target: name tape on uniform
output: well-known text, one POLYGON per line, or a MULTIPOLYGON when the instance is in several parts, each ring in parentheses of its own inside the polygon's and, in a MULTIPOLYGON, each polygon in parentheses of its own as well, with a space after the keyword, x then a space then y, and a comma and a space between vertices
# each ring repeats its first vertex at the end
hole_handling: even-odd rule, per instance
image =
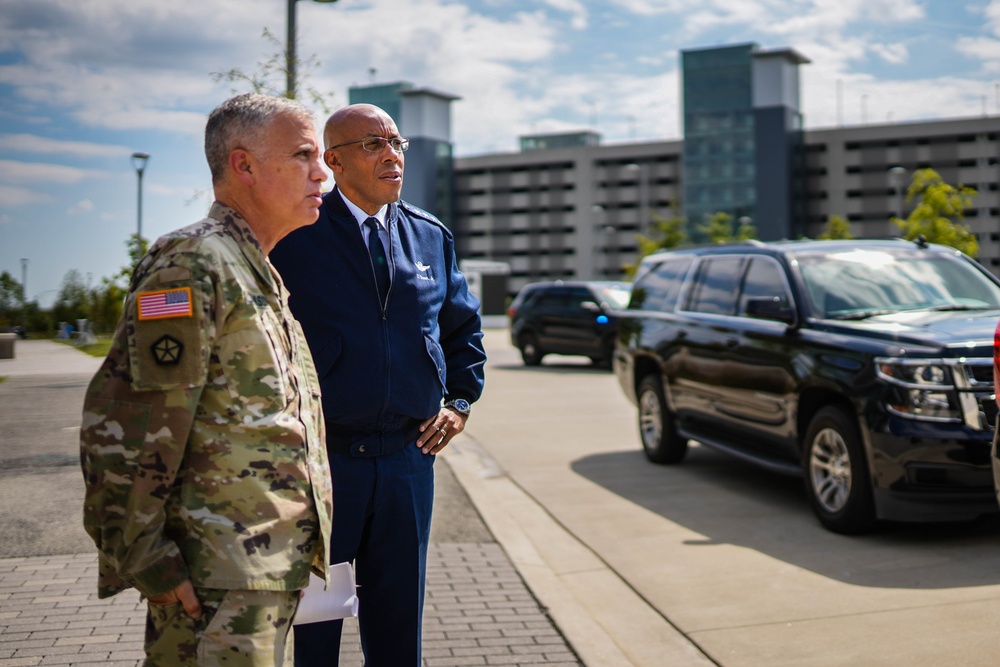
POLYGON ((190 286, 173 289, 138 293, 137 297, 138 309, 138 320, 143 321, 181 317, 189 317, 193 315, 192 295, 190 286))

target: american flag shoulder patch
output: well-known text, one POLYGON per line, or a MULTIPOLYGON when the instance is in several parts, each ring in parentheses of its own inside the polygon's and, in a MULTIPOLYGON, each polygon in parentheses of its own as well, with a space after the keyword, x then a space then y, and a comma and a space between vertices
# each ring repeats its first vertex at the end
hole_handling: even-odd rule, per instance
POLYGON ((138 315, 138 321, 145 321, 168 318, 189 317, 193 315, 192 294, 190 286, 172 289, 137 293, 138 315))

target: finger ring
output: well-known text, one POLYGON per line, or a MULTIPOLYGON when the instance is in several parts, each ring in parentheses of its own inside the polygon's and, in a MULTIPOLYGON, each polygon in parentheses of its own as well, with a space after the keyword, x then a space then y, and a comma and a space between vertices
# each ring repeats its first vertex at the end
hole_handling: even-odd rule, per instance
POLYGON ((444 435, 448 434, 447 433, 447 430, 443 428, 439 428, 438 431, 444 435))

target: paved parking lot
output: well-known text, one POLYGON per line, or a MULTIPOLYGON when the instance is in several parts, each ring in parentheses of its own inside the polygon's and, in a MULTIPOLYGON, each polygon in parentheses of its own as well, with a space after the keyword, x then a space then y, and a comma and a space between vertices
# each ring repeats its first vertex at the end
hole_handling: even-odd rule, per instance
MULTIPOLYGON (((682 466, 651 466, 640 451, 633 407, 624 400, 612 374, 577 359, 551 357, 539 368, 524 368, 502 330, 486 333, 490 364, 486 397, 476 406, 469 430, 441 456, 435 524, 435 546, 429 584, 426 665, 557 664, 603 667, 723 666, 728 667, 788 667, 996 665, 1000 642, 1000 522, 995 518, 968 524, 888 524, 871 536, 847 537, 826 532, 813 517, 798 480, 772 474, 697 445, 682 466)), ((62 514, 44 511, 49 520, 68 522, 60 531, 42 530, 9 517, 7 488, 20 488, 21 515, 78 480, 73 466, 31 469, 44 461, 17 453, 18 467, 8 469, 0 446, 0 513, 4 535, 24 534, 0 544, 0 584, 18 580, 15 592, 0 586, 0 665, 65 664, 102 653, 90 644, 112 644, 115 650, 136 650, 141 614, 127 597, 113 603, 72 599, 86 589, 87 548, 79 547, 67 563, 65 553, 14 560, 3 545, 44 545, 37 535, 72 531, 79 500, 65 501, 62 514), (40 606, 24 614, 12 606, 15 593, 43 599, 65 627, 47 627, 47 611, 40 606), (33 615, 41 623, 36 636, 23 637, 25 620, 33 615), (38 650, 40 646, 4 646, 5 642, 44 642, 45 656, 16 652, 38 650), (65 635, 74 622, 89 623, 89 633, 65 635), (40 575, 49 583, 38 584, 35 562, 55 568, 40 575), (87 618, 95 606, 110 617, 87 618)), ((355 633, 345 647, 345 666, 360 664, 355 633)), ((59 414, 51 400, 30 401, 43 414, 59 414)), ((69 426, 54 417, 50 435, 54 443, 69 426)), ((50 378, 53 392, 70 392, 71 380, 50 378)), ((11 385, 0 383, 0 407, 11 385)), ((106 646, 105 662, 119 660, 106 646)))
POLYGON ((872 535, 851 537, 829 533, 813 517, 799 479, 774 474, 705 447, 693 446, 686 461, 676 466, 653 466, 642 455, 634 407, 624 397, 613 374, 593 369, 585 359, 548 356, 541 367, 526 368, 500 332, 488 332, 490 398, 476 408, 474 433, 482 445, 480 452, 453 451, 452 465, 461 479, 479 478, 466 486, 488 524, 543 603, 553 593, 574 604, 551 605, 551 613, 572 643, 587 657, 584 642, 605 632, 604 646, 617 647, 632 665, 696 664, 691 659, 663 662, 664 651, 684 648, 678 641, 655 647, 656 640, 678 635, 709 661, 730 667, 881 665, 997 665, 1000 657, 1000 522, 997 517, 957 524, 884 524, 872 535), (573 606, 587 611, 591 624, 582 641, 559 611, 573 606), (524 520, 516 514, 526 504, 544 508, 544 520, 524 520), (502 498, 514 488, 530 500, 522 502, 481 502, 479 498, 502 498), (574 540, 572 548, 552 537, 555 530, 574 540), (544 566, 548 574, 537 583, 533 573, 544 566))

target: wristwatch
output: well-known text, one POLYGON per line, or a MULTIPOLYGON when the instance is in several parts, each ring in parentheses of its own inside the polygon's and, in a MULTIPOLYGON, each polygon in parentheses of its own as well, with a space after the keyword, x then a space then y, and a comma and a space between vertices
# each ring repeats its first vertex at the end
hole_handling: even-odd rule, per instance
POLYGON ((444 407, 450 408, 466 416, 470 415, 471 409, 471 404, 465 399, 458 398, 447 401, 444 405, 444 407))

